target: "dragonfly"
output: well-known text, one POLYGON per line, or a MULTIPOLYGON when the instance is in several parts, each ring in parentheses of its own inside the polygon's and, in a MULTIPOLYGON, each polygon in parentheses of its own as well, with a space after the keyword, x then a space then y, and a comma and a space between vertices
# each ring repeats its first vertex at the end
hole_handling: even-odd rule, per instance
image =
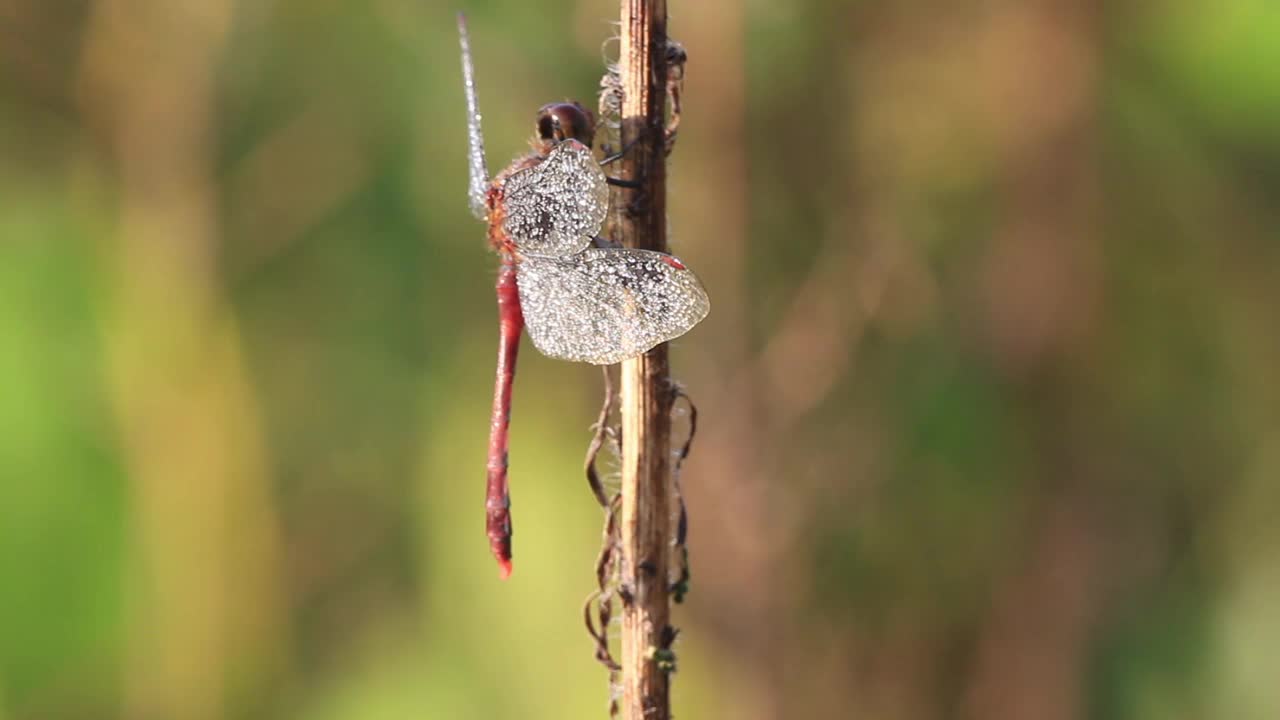
POLYGON ((696 275, 674 256, 662 252, 614 247, 597 235, 609 211, 609 179, 591 151, 596 128, 593 114, 575 102, 549 103, 538 110, 530 150, 492 178, 488 175, 469 35, 464 15, 457 15, 468 122, 468 196, 471 213, 488 224, 488 242, 500 258, 496 287, 499 322, 499 341, 488 449, 486 497, 486 533, 503 580, 512 573, 512 529, 508 475, 508 452, 513 383, 521 334, 527 332, 535 348, 548 357, 607 366, 642 354, 661 343, 680 337, 700 322, 709 312, 709 299, 696 275))

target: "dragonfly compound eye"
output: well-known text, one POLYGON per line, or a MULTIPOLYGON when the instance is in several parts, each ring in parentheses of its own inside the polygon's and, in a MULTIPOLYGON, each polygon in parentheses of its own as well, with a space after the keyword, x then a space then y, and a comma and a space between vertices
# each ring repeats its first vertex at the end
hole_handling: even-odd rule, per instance
POLYGON ((544 141, 559 142, 569 139, 575 139, 589 147, 592 145, 594 133, 594 118, 590 112, 577 103, 557 103, 543 106, 538 113, 537 128, 539 138, 544 141))

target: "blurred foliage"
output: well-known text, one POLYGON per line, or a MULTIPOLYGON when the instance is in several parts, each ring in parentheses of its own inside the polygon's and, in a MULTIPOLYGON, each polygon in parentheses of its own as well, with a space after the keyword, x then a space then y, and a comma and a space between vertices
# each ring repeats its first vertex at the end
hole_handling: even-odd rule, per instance
MULTIPOLYGON (((690 52, 683 122, 670 170, 673 247, 702 276, 716 306, 706 323, 674 345, 673 365, 700 408, 700 434, 682 480, 692 517, 693 593, 680 610, 676 715, 689 718, 1274 718, 1279 711, 1280 527, 1271 516, 1280 499, 1280 83, 1280 6, 1263 0, 1225 2, 732 3, 671 3, 672 32, 690 52)), ((482 533, 482 481, 495 335, 492 256, 465 206, 464 118, 453 11, 469 12, 491 165, 519 153, 540 104, 570 96, 593 102, 617 7, 598 0, 556 3, 293 0, 255 2, 0 2, 0 686, 0 719, 604 717, 608 691, 579 614, 593 574, 600 519, 579 471, 600 391, 597 371, 524 352, 516 390, 512 451, 517 574, 499 584, 482 533)))

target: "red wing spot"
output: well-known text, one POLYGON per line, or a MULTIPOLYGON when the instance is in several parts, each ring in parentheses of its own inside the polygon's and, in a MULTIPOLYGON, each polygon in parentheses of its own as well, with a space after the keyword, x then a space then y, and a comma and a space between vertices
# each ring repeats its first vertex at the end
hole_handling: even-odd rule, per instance
POLYGON ((686 266, 681 263, 676 257, 667 255, 663 257, 661 260, 670 266, 679 270, 687 270, 686 266))

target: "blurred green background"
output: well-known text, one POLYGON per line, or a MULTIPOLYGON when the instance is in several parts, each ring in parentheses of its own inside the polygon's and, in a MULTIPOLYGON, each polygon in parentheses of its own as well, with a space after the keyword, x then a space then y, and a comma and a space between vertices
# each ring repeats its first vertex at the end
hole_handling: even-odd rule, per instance
MULTIPOLYGON (((692 518, 693 594, 678 611, 678 718, 1262 719, 1280 716, 1280 209, 1280 5, 1264 0, 781 3, 671 0, 671 33, 689 49, 685 112, 670 169, 672 247, 706 282, 713 314, 673 347, 673 367, 700 407, 701 433, 682 478, 692 518)), ((493 256, 465 204, 464 114, 453 11, 469 12, 492 166, 521 151, 541 103, 594 96, 618 9, 613 2, 0 0, 0 716, 3 720, 509 718, 605 717, 608 690, 581 622, 601 521, 580 470, 601 390, 597 370, 523 352, 511 434, 517 572, 501 584, 483 536, 482 484, 496 335, 493 256)))

